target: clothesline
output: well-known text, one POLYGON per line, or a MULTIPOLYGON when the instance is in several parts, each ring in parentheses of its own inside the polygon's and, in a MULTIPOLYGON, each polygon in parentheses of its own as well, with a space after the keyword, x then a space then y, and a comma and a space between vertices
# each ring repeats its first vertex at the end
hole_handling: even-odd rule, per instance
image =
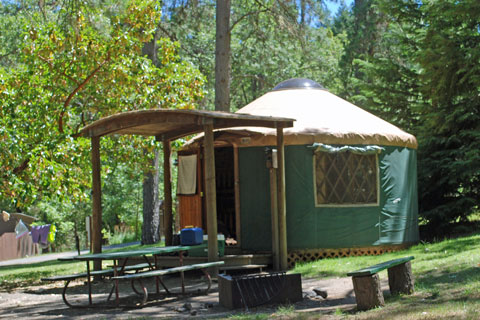
POLYGON ((30 234, 33 243, 39 243, 42 247, 46 247, 49 243, 53 243, 55 240, 56 230, 56 226, 52 224, 48 224, 39 226, 32 226, 30 232, 24 222, 20 219, 15 228, 16 238, 18 239, 28 234, 30 234))

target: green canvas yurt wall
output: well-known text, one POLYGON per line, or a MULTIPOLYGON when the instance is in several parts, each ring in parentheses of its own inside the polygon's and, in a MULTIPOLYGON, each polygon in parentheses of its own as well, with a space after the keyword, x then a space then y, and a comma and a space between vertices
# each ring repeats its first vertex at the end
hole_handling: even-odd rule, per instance
MULTIPOLYGON (((419 240, 418 224, 416 155, 417 141, 414 136, 333 94, 314 81, 307 79, 290 79, 279 84, 272 90, 240 109, 237 113, 250 115, 283 117, 295 119, 293 127, 283 129, 285 148, 286 220, 288 252, 297 255, 289 258, 292 262, 309 250, 315 254, 308 259, 318 257, 318 250, 344 248, 392 247, 414 243, 419 240), (330 196, 335 193, 340 199, 342 192, 330 187, 336 183, 335 171, 321 171, 339 158, 351 156, 349 154, 368 154, 368 166, 358 175, 352 168, 346 169, 354 182, 346 182, 343 176, 346 171, 338 170, 338 177, 347 187, 344 196, 355 197, 357 192, 372 198, 364 201, 330 201, 330 196), (324 157, 324 152, 332 155, 324 157)), ((266 161, 266 150, 277 146, 277 131, 267 128, 223 128, 215 133, 215 146, 231 146, 237 151, 241 248, 248 251, 270 251, 272 246, 270 202, 270 179, 266 161)), ((352 156, 348 165, 361 167, 366 158, 352 156)), ((202 137, 197 137, 196 142, 200 141, 202 137)))
MULTIPOLYGON (((378 156, 380 197, 378 206, 340 207, 316 207, 314 197, 314 185, 313 151, 310 145, 286 146, 286 188, 287 220, 287 240, 289 250, 323 248, 342 248, 413 243, 418 242, 418 231, 416 169, 416 150, 404 147, 385 146, 378 156)), ((239 148, 239 159, 242 237, 241 241, 243 249, 255 251, 267 251, 271 249, 271 232, 270 199, 264 195, 269 195, 269 172, 266 163, 265 147, 239 148)))

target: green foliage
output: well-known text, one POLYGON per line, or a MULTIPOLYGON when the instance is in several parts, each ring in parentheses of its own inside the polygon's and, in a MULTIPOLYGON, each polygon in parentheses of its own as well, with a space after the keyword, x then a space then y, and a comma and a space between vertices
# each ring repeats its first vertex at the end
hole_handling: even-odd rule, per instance
POLYGON ((423 54, 418 59, 424 69, 421 76, 423 84, 422 93, 429 102, 423 113, 422 140, 422 149, 420 155, 420 191, 423 196, 420 207, 424 213, 425 218, 436 227, 445 227, 446 223, 460 219, 465 221, 468 215, 478 208, 480 201, 480 155, 478 151, 480 147, 480 79, 478 75, 480 71, 480 36, 478 23, 480 15, 480 4, 476 1, 445 1, 441 2, 431 1, 423 8, 425 28, 424 36, 420 40, 419 47, 423 54))
MULTIPOLYGON (((372 1, 368 4, 376 14, 370 18, 377 23, 369 34, 374 35, 374 31, 381 32, 382 38, 373 37, 371 50, 364 50, 352 60, 352 71, 346 81, 353 87, 346 89, 354 102, 417 136, 419 143, 419 194, 420 214, 423 220, 428 223, 431 231, 441 234, 449 231, 448 224, 459 221, 466 221, 468 216, 477 209, 479 204, 480 180, 479 132, 480 120, 479 110, 480 102, 479 54, 480 36, 478 29, 478 19, 480 15, 480 7, 477 1, 372 1)), ((357 46, 355 34, 349 34, 349 44, 359 51, 363 46, 357 46)))
POLYGON ((21 16, 16 14, 16 10, 15 6, 7 2, 5 4, 2 0, 0 3, 0 69, 3 67, 7 68, 12 67, 16 64, 17 56, 19 52, 18 51, 22 37, 21 36, 22 24, 24 20, 21 16))
POLYGON ((110 245, 128 243, 134 242, 140 240, 140 238, 134 233, 136 232, 127 231, 125 232, 120 232, 110 235, 109 239, 109 243, 110 245))
MULTIPOLYGON (((311 78, 329 88, 335 89, 338 85, 336 77, 338 62, 342 49, 340 38, 335 36, 329 28, 319 26, 326 22, 325 13, 315 6, 309 8, 307 16, 311 19, 310 23, 298 23, 296 19, 301 13, 301 9, 294 4, 285 6, 275 3, 271 5, 267 4, 256 14, 248 15, 235 26, 232 31, 232 80, 231 105, 239 109, 271 89, 280 82, 290 78, 311 78)), ((241 12, 253 12, 253 9, 244 4, 241 12)), ((254 1, 250 6, 255 7, 254 1)))
POLYGON ((65 199, 57 198, 46 201, 40 201, 35 205, 30 207, 29 213, 35 215, 38 219, 35 223, 40 225, 47 224, 54 224, 57 230, 54 243, 51 246, 57 251, 75 248, 75 235, 78 235, 81 247, 86 243, 86 233, 79 230, 85 230, 85 218, 91 210, 90 203, 88 202, 78 202, 74 203, 65 199))
MULTIPOLYGON (((19 4, 15 14, 3 10, 0 24, 18 16, 22 16, 22 43, 10 42, 2 38, 3 44, 8 43, 18 52, 15 63, 3 64, 10 69, 0 69, 0 147, 2 151, 0 155, 0 198, 2 203, 12 203, 12 207, 27 209, 33 205, 45 209, 46 218, 60 220, 53 213, 65 212, 63 206, 82 207, 82 203, 89 202, 90 184, 90 141, 78 136, 80 128, 99 118, 122 111, 161 107, 168 108, 194 108, 203 97, 203 76, 189 63, 180 59, 177 54, 178 44, 166 39, 160 39, 158 53, 159 63, 156 67, 148 58, 141 55, 142 46, 151 40, 160 19, 159 2, 132 0, 120 6, 112 2, 96 2, 72 1, 65 7, 41 2, 24 7, 19 4), (55 210, 51 207, 49 200, 55 202, 55 210)), ((138 182, 131 182, 143 172, 150 170, 148 156, 143 155, 143 150, 151 150, 156 143, 151 139, 114 137, 110 139, 102 139, 102 175, 117 185, 123 179, 113 173, 119 162, 131 158, 138 159, 139 165, 132 168, 124 167, 119 172, 132 178, 123 180, 127 192, 138 187, 138 182)), ((110 194, 118 196, 118 186, 109 190, 110 185, 103 184, 107 191, 107 215, 116 210, 112 219, 132 223, 132 204, 112 204, 110 194)), ((61 228, 67 233, 72 227, 66 225, 61 228)), ((126 202, 134 201, 129 192, 126 202)), ((63 218, 71 218, 64 213, 63 218)), ((86 210, 80 216, 84 218, 86 210)))
MULTIPOLYGON (((103 198, 102 205, 102 219, 105 227, 110 232, 114 231, 113 227, 121 223, 132 227, 133 232, 137 228, 138 233, 140 232, 142 223, 142 172, 136 168, 130 168, 124 163, 116 162, 109 166, 102 189, 103 198)), ((133 163, 132 165, 137 165, 133 163)))
MULTIPOLYGON (((250 0, 248 1, 232 1, 231 20, 231 101, 232 111, 242 107, 271 89, 281 81, 294 77, 305 77, 314 79, 329 88, 336 89, 339 85, 336 76, 338 61, 342 52, 342 35, 336 36, 325 26, 328 21, 327 14, 319 1, 302 1, 286 3, 268 0, 259 1, 250 0)), ((198 66, 207 79, 207 94, 203 104, 206 109, 213 108, 215 62, 214 58, 215 28, 215 1, 164 1, 164 16, 161 30, 164 35, 181 42, 180 55, 198 66)))

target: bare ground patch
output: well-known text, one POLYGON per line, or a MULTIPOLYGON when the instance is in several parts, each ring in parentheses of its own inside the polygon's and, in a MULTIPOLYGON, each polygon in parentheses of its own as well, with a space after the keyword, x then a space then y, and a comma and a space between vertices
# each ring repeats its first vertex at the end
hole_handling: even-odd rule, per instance
MULTIPOLYGON (((143 308, 121 307, 114 307, 112 303, 107 305, 103 304, 88 308, 69 308, 63 303, 62 296, 63 282, 16 289, 10 292, 0 292, 0 319, 20 318, 33 320, 38 319, 73 318, 94 319, 183 318, 226 318, 232 315, 244 313, 242 309, 231 311, 219 305, 217 285, 214 281, 211 291, 208 295, 199 295, 173 296, 155 295, 155 280, 147 284, 152 297, 143 308)), ((302 287, 305 299, 293 305, 295 312, 311 312, 327 318, 335 318, 334 314, 337 309, 348 312, 355 308, 355 301, 352 283, 350 278, 339 278, 335 279, 302 279, 302 287), (326 299, 312 294, 313 288, 321 289, 329 293, 326 299)), ((88 301, 86 293, 88 287, 82 282, 71 283, 72 287, 69 291, 69 302, 86 305, 88 301)), ((111 289, 111 281, 104 281, 93 284, 93 302, 105 302, 111 289)), ((132 306, 137 298, 131 289, 129 283, 121 283, 120 294, 122 305, 128 305, 132 306)), ((248 313, 264 313, 274 315, 279 306, 274 304, 249 309, 248 313)), ((180 292, 178 277, 167 277, 165 281, 168 287, 174 291, 180 292)), ((196 292, 196 289, 205 289, 205 282, 199 281, 189 278, 188 282, 190 291, 196 292)))

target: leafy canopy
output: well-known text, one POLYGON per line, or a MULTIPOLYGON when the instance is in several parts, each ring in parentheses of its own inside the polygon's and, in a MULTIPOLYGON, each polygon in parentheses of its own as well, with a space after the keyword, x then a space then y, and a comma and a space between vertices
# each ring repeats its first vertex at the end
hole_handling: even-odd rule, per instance
MULTIPOLYGON (((0 155, 0 197, 12 200, 17 207, 30 203, 41 196, 52 196, 69 197, 80 200, 87 198, 90 184, 90 145, 88 140, 78 137, 79 130, 88 123, 102 117, 122 111, 161 107, 193 108, 203 96, 203 76, 189 64, 180 60, 177 54, 178 44, 166 39, 159 39, 159 65, 155 67, 149 59, 141 55, 142 46, 151 40, 161 17, 159 1, 130 0, 123 9, 119 6, 105 8, 82 1, 71 1, 76 5, 73 11, 68 7, 57 11, 53 7, 46 16, 43 11, 28 12, 29 18, 24 18, 23 39, 18 49, 19 54, 17 66, 0 68, 0 147, 2 151, 0 155)), ((103 139, 102 147, 107 154, 125 158, 139 153, 139 147, 154 144, 149 140, 129 137, 131 143, 124 143, 127 139, 121 137, 113 139, 103 139)))

